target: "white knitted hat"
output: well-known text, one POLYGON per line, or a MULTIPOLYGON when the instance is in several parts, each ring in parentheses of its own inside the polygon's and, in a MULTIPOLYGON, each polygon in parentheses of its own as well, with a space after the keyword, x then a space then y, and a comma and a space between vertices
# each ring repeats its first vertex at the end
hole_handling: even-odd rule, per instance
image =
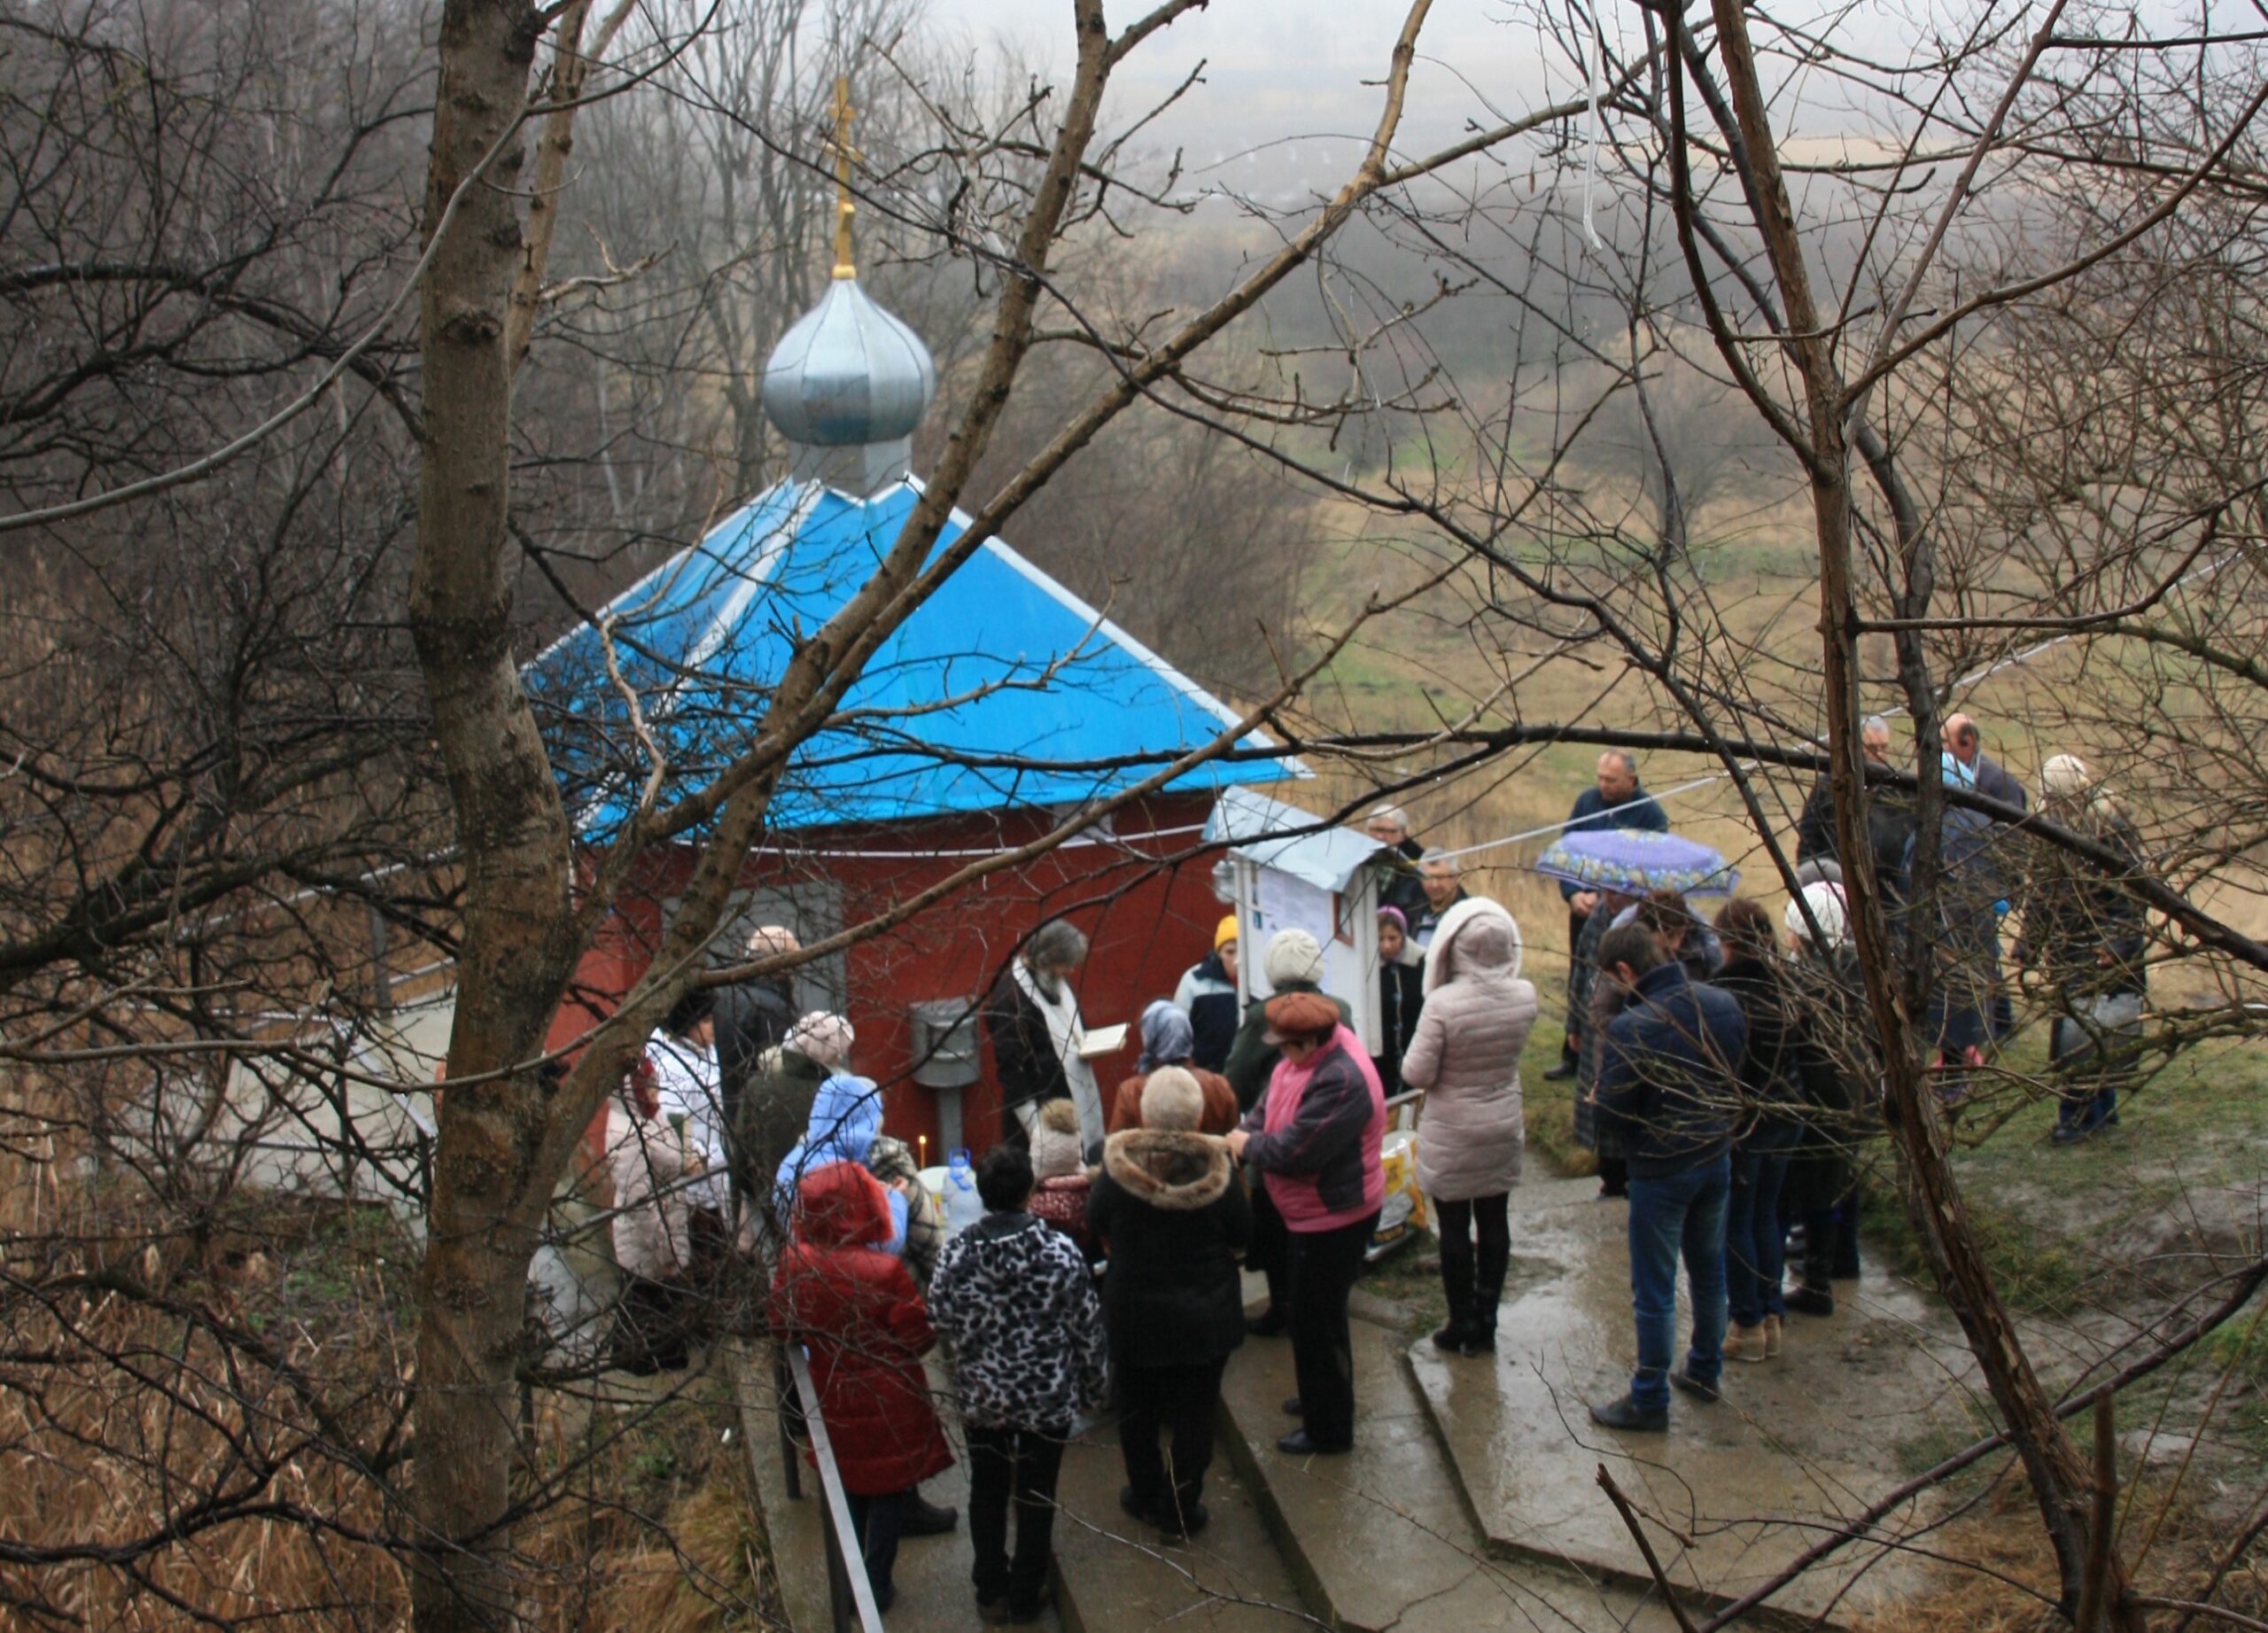
POLYGON ((855 1036, 851 1024, 841 1015, 816 1010, 803 1016, 789 1030, 783 1043, 823 1065, 836 1068, 847 1067, 855 1036))
POLYGON ((1807 942, 1811 937, 1811 929, 1805 917, 1802 905, 1807 904, 1829 948, 1840 946, 1848 939, 1848 906, 1841 884, 1821 881, 1806 885, 1801 894, 1801 904, 1792 898, 1783 910, 1783 925, 1791 935, 1807 942))
POLYGON ((1264 973, 1270 986, 1279 989, 1292 983, 1301 983, 1320 985, 1323 971, 1323 953, 1312 933, 1295 928, 1277 931, 1268 941, 1263 960, 1264 973))

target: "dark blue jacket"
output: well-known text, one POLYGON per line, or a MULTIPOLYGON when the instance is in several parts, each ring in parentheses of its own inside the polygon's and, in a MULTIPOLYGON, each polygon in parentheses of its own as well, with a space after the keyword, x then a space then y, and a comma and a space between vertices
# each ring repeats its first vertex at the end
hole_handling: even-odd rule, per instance
POLYGON ((1628 1005, 1607 1025, 1596 1093, 1601 1111, 1620 1126, 1631 1178, 1663 1178, 1695 1168, 1727 1152, 1741 1101, 1739 1073, 1746 1041, 1746 1024, 1736 999, 1711 984, 1694 982, 1682 965, 1671 961, 1642 976, 1628 1005))
POLYGON ((1216 949, 1184 974, 1174 997, 1189 1016, 1192 1032, 1192 1058, 1198 1068, 1216 1072, 1223 1068, 1241 1020, 1237 983, 1229 977, 1216 949))
MULTIPOLYGON (((1655 800, 1640 787, 1635 789, 1629 799, 1608 813, 1609 807, 1595 785, 1584 789, 1576 798, 1562 833, 1572 833, 1592 829, 1619 828, 1666 833, 1670 829, 1666 816, 1655 800)), ((1564 879, 1559 884, 1563 898, 1568 898, 1586 887, 1564 879)))

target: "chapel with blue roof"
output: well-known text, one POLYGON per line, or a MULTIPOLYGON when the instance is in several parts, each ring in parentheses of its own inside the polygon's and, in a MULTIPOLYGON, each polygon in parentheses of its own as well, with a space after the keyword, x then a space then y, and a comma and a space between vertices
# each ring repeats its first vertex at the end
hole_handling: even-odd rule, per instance
MULTIPOLYGON (((1076 808, 1122 791, 1236 723, 1239 714, 1000 539, 989 539, 875 652, 830 725, 798 750, 774 799, 771 827, 743 867, 743 901, 717 949, 723 963, 754 924, 787 922, 807 942, 864 920, 982 858, 1029 843, 1076 808)), ((763 407, 788 445, 788 472, 545 649, 524 673, 578 831, 594 846, 613 838, 641 793, 647 768, 623 693, 628 689, 670 766, 661 803, 705 785, 759 730, 772 685, 797 644, 856 594, 895 539, 923 489, 910 467, 913 434, 936 393, 935 364, 920 338, 863 290, 852 262, 847 187, 838 207, 835 272, 819 303, 781 336, 763 374, 763 407)), ((1221 789, 1301 774, 1293 763, 1263 755, 1209 762, 1116 813, 1102 831, 954 893, 904 926, 799 977, 799 1002, 843 1009, 857 1028, 856 1068, 885 1085, 890 1129, 940 1157, 949 1144, 989 1145, 998 1126, 996 1079, 972 1032, 946 1023, 975 1004, 1024 936, 1045 918, 1068 914, 1094 942, 1080 995, 1090 1025, 1130 1021, 1208 951, 1222 907, 1200 839, 1221 789)), ((691 859, 689 850, 650 867, 582 971, 586 1006, 625 990, 641 970, 691 859)), ((943 550, 969 525, 957 509, 936 544, 943 550)), ((1107 1090, 1133 1062, 1098 1061, 1107 1090)), ((578 1013, 561 1016, 561 1041, 588 1024, 578 1013)))

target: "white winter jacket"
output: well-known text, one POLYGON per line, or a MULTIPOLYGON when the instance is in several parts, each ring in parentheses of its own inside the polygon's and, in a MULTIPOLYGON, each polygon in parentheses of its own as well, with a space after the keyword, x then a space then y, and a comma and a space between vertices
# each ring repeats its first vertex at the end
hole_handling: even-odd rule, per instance
POLYGON ((729 1174, 718 1059, 715 1052, 657 1030, 651 1037, 644 1053, 655 1069, 661 1122, 666 1126, 683 1121, 686 1141, 703 1157, 706 1166, 701 1176, 689 1183, 691 1204, 726 1216, 730 1207, 729 1174))

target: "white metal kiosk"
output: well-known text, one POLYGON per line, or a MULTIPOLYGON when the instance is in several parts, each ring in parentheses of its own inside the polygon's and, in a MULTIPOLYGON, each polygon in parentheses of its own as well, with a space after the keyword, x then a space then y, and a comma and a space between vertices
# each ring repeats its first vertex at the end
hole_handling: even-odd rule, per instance
POLYGON ((1324 951, 1323 990, 1351 1007, 1355 1030, 1373 1054, 1380 1047, 1377 918, 1379 844, 1361 829, 1323 823, 1315 814, 1241 787, 1223 789, 1207 824, 1206 838, 1231 845, 1228 860, 1232 904, 1239 921, 1240 1001, 1271 995, 1263 966, 1267 939, 1278 930, 1297 927, 1311 933, 1324 951))

